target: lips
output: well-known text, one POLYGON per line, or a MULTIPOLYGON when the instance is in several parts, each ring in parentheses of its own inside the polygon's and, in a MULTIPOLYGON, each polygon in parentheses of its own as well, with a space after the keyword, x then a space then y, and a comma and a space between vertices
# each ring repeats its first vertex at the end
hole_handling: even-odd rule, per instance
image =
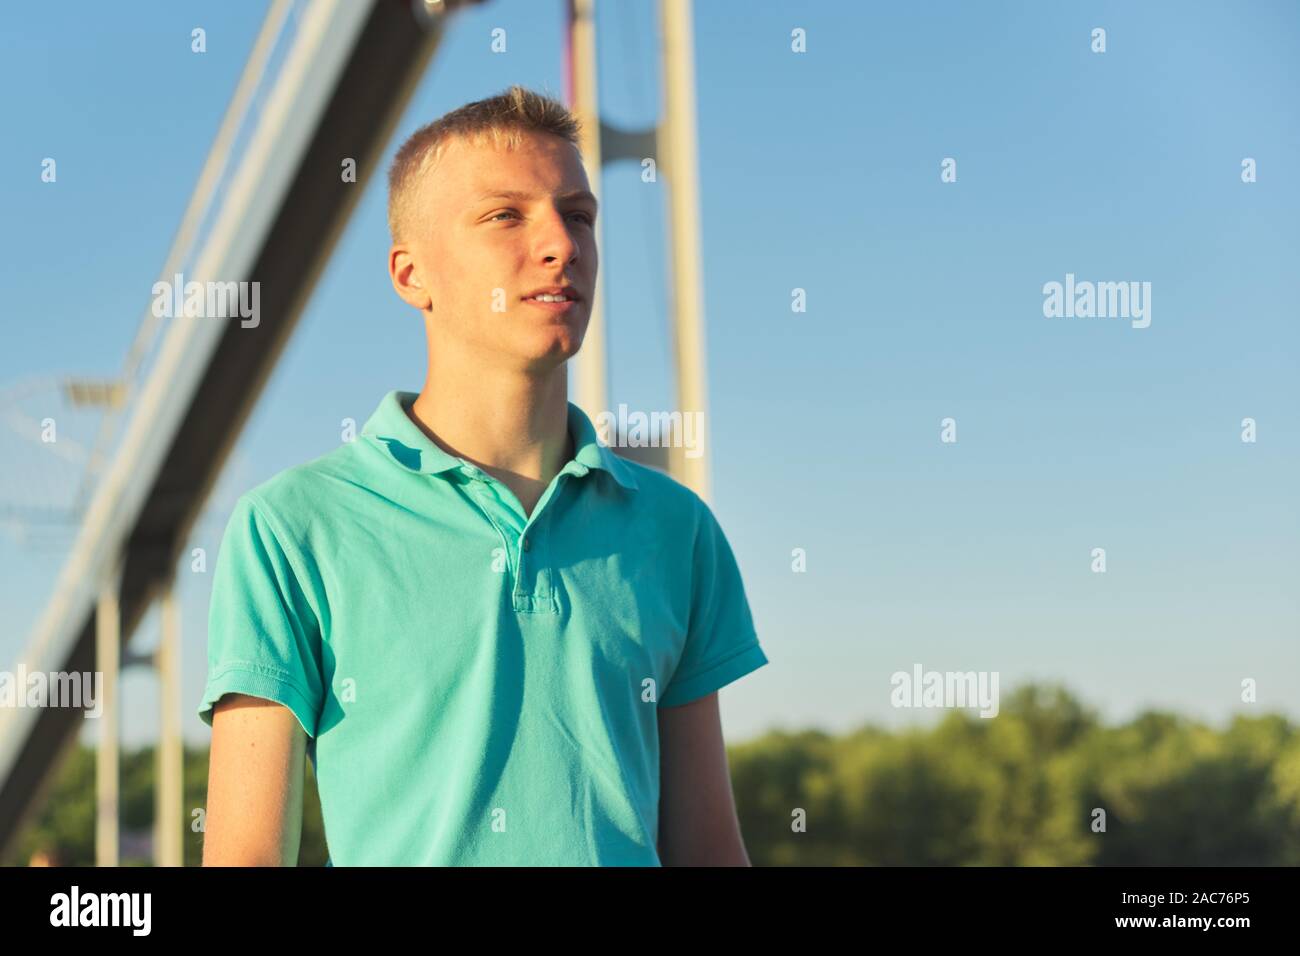
POLYGON ((555 286, 551 287, 545 287, 533 290, 522 297, 525 301, 534 300, 536 296, 543 295, 551 295, 555 296, 562 295, 567 299, 574 301, 581 301, 581 297, 573 286, 555 286))

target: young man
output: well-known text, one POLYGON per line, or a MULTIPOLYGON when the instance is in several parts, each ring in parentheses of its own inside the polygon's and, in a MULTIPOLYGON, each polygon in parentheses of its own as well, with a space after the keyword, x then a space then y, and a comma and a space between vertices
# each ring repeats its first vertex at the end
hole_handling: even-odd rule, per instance
POLYGON ((596 286, 595 202, 576 145, 578 125, 560 104, 515 86, 503 94, 462 107, 414 134, 398 151, 390 173, 390 276, 397 295, 422 314, 428 341, 428 373, 421 393, 388 392, 356 441, 278 475, 239 498, 219 552, 209 621, 209 675, 199 715, 213 727, 204 864, 294 864, 298 852, 305 753, 315 765, 331 865, 749 865, 734 811, 716 690, 765 664, 734 556, 712 512, 693 492, 653 469, 622 459, 600 443, 590 419, 567 399, 566 361, 581 347, 596 286))

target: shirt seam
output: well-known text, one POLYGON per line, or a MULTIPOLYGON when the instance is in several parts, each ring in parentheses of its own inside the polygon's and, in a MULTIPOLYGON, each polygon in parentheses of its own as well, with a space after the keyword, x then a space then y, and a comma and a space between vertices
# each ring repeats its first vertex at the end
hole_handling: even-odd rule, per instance
MULTIPOLYGON (((325 643, 325 635, 320 612, 315 605, 314 598, 319 597, 327 599, 323 592, 319 595, 315 594, 316 588, 304 586, 304 581, 311 581, 313 576, 307 573, 310 569, 294 539, 274 511, 256 491, 250 490, 247 494, 251 508, 265 520, 270 527, 276 542, 285 555, 292 571, 297 589, 307 604, 321 641, 325 643)), ((321 571, 317 565, 316 570, 321 571)))
POLYGON ((670 683, 670 689, 673 684, 689 682, 706 675, 760 644, 755 631, 751 636, 750 641, 743 646, 690 674, 682 676, 674 674, 670 683))
MULTIPOLYGON (((287 529, 283 526, 278 517, 257 492, 251 490, 246 493, 252 508, 271 526, 277 542, 281 548, 286 550, 286 557, 291 549, 293 558, 301 559, 300 550, 293 541, 292 535, 287 534, 287 529)), ((295 573, 301 570, 295 568, 295 573)), ((296 564, 302 562, 298 560, 296 564)))
POLYGON ((312 694, 307 691, 296 680, 294 676, 290 671, 274 666, 248 661, 234 661, 223 664, 211 673, 208 679, 208 683, 213 683, 228 672, 237 671, 249 672, 262 676, 270 677, 289 687, 309 702, 314 699, 312 694))

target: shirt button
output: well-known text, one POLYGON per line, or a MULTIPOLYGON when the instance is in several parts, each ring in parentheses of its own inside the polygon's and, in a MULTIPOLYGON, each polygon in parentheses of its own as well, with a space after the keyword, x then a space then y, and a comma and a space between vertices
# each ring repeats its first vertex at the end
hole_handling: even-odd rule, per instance
POLYGON ((531 546, 529 538, 525 537, 521 538, 521 546, 524 551, 529 551, 531 546))

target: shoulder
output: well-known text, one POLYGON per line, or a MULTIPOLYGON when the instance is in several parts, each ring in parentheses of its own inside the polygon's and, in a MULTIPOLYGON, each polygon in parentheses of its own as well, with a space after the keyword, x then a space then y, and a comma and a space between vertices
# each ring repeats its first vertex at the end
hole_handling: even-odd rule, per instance
POLYGON ((692 489, 660 470, 633 460, 619 457, 619 462, 636 482, 637 488, 632 497, 638 512, 648 521, 659 526, 663 534, 690 540, 700 533, 710 531, 718 524, 709 505, 692 489))
POLYGON ((274 534, 293 540, 301 540, 316 522, 326 518, 363 482, 364 470, 360 458, 364 453, 359 441, 346 443, 317 458, 285 469, 243 493, 236 504, 236 510, 252 511, 271 527, 274 534))

